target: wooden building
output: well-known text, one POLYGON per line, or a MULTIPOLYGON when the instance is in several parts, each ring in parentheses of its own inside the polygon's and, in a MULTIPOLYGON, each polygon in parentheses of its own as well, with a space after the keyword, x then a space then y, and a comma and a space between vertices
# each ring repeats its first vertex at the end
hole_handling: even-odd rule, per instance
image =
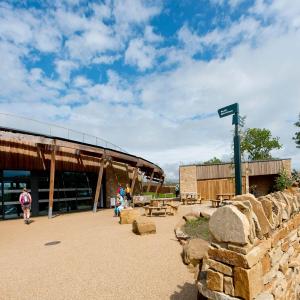
MULTIPOLYGON (((234 193, 235 191, 234 165, 230 163, 220 163, 222 164, 202 165, 184 165, 179 167, 180 187, 180 193, 186 193, 197 192, 205 199, 216 199, 216 195, 220 193, 234 193)), ((242 189, 243 193, 252 192, 257 196, 268 194, 273 188, 275 178, 277 177, 279 172, 284 169, 290 174, 291 172, 291 159, 274 159, 272 160, 266 160, 246 162, 242 163, 242 189)))
POLYGON ((23 131, 4 128, 0 128, 0 219, 8 219, 20 216, 20 206, 17 199, 24 186, 30 191, 33 199, 32 208, 33 215, 43 215, 48 214, 50 218, 53 212, 65 212, 92 209, 95 213, 98 208, 104 208, 109 207, 111 197, 116 197, 118 184, 131 186, 133 193, 140 193, 142 189, 142 177, 147 178, 149 187, 151 182, 159 183, 156 188, 161 187, 164 181, 164 172, 160 167, 151 162, 139 157, 120 151, 62 138, 23 131))

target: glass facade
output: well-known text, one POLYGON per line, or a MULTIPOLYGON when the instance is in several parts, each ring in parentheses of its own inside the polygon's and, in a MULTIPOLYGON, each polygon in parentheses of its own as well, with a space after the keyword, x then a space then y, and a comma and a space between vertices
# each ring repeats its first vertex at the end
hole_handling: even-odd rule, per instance
POLYGON ((22 211, 19 202, 19 196, 23 189, 23 188, 27 188, 30 193, 30 171, 14 170, 3 170, 2 173, 1 187, 2 209, 1 216, 6 219, 15 218, 20 216, 22 211))
MULTIPOLYGON (((47 215, 49 204, 49 172, 37 172, 14 170, 3 170, 1 173, 0 187, 0 218, 4 219, 17 218, 21 216, 22 212, 18 199, 20 194, 25 186, 31 193, 33 202, 32 209, 33 215, 47 215)), ((82 210, 91 210, 93 206, 93 198, 96 186, 97 174, 93 173, 65 172, 56 172, 55 177, 53 212, 61 213, 82 210)), ((101 197, 98 202, 103 208, 105 188, 105 183, 101 191, 101 197)))

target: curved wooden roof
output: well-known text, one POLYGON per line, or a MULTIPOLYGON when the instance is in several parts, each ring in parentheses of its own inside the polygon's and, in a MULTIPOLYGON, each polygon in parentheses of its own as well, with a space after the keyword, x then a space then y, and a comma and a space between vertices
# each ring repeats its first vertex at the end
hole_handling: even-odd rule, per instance
POLYGON ((21 130, 0 127, 0 169, 18 169, 22 168, 27 169, 49 169, 50 155, 55 146, 58 163, 58 169, 69 171, 75 170, 80 171, 97 171, 99 168, 99 162, 104 160, 109 161, 124 163, 132 167, 139 168, 147 178, 157 182, 164 180, 164 172, 159 166, 143 158, 117 150, 89 144, 59 137, 21 130))

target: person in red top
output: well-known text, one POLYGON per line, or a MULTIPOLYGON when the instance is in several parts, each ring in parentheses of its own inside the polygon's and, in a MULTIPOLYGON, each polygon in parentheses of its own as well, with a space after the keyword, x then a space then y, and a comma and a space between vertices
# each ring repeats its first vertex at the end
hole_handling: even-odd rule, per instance
POLYGON ((24 188, 22 193, 21 193, 19 197, 19 201, 21 205, 23 212, 24 222, 25 224, 29 224, 30 222, 30 211, 32 200, 31 196, 27 190, 28 189, 24 188))

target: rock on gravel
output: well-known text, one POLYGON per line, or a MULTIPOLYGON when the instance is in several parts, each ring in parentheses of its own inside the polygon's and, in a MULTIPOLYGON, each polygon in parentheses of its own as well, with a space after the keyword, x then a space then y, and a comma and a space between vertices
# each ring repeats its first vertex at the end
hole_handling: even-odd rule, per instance
POLYGON ((140 217, 133 221, 132 225, 132 229, 134 233, 141 235, 147 234, 151 234, 156 233, 156 226, 154 222, 148 218, 146 217, 140 217))
POLYGON ((207 241, 200 239, 196 238, 198 239, 192 239, 187 242, 183 247, 183 259, 186 264, 191 264, 195 266, 198 264, 207 253, 209 247, 209 243, 207 241))

